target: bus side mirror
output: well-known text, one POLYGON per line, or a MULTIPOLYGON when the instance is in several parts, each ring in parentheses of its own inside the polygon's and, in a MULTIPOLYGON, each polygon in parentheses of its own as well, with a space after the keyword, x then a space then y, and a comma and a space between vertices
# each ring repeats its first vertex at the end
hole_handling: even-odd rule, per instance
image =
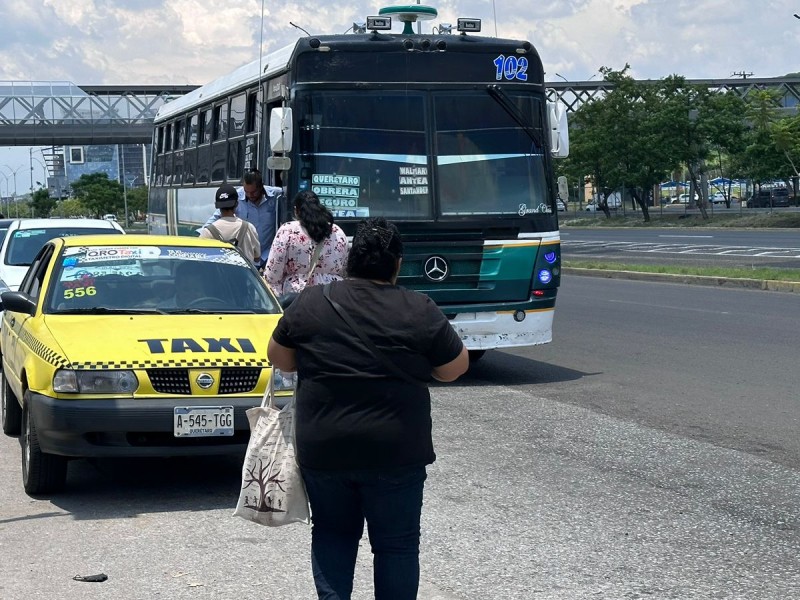
POLYGON ((285 153, 291 151, 293 143, 292 109, 288 107, 276 107, 271 110, 269 132, 270 146, 273 153, 285 153))
POLYGON ((558 102, 548 102, 547 107, 548 121, 548 125, 550 133, 550 143, 552 156, 558 158, 563 158, 569 156, 569 137, 567 115, 566 109, 562 103, 558 102))

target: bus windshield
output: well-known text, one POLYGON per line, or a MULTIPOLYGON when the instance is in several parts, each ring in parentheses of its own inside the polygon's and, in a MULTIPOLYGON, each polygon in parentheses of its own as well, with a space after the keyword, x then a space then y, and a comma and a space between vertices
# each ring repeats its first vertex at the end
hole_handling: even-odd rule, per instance
MULTIPOLYGON (((437 177, 442 215, 523 215, 538 212, 551 212, 547 192, 543 151, 517 123, 505 108, 486 92, 434 94, 437 177)), ((536 117, 541 111, 532 97, 509 94, 508 98, 542 136, 541 124, 536 117)))
MULTIPOLYGON (((384 216, 391 219, 410 220, 470 216, 519 216, 553 211, 549 205, 543 152, 502 104, 484 90, 427 92, 370 90, 335 92, 326 90, 299 93, 297 113, 304 116, 300 122, 299 165, 300 189, 313 189, 338 218, 363 218, 369 216, 384 216), (433 131, 433 136, 426 136, 426 122, 433 131)), ((529 96, 509 93, 508 98, 542 136, 539 100, 529 96)))

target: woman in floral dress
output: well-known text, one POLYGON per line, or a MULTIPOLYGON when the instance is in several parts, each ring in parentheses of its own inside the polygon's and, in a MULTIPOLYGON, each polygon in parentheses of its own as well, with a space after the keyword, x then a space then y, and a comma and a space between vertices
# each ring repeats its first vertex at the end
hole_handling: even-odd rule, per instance
POLYGON ((295 220, 284 224, 278 229, 273 242, 264 274, 266 280, 275 294, 279 297, 301 292, 307 285, 323 284, 344 278, 348 245, 347 239, 340 227, 334 224, 331 212, 322 204, 314 191, 304 190, 296 195, 293 203, 295 220), (312 265, 315 249, 320 243, 321 247, 316 265, 312 272, 312 265))

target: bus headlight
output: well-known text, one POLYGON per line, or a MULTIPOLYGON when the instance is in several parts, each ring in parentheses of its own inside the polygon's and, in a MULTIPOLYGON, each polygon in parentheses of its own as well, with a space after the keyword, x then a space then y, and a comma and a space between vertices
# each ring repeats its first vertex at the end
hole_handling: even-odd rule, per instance
POLYGON ((546 269, 539 270, 538 277, 539 281, 543 284, 547 284, 551 282, 553 277, 552 272, 546 269))

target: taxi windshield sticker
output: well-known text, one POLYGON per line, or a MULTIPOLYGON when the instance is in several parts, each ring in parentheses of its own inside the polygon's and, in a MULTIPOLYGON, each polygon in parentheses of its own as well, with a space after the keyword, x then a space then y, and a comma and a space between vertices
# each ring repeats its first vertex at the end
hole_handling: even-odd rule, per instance
POLYGON ((224 263, 246 267, 250 264, 236 249, 169 246, 100 246, 88 247, 78 246, 64 249, 62 265, 66 269, 71 269, 87 267, 94 271, 100 269, 111 272, 116 270, 118 266, 134 264, 140 261, 147 261, 151 264, 166 260, 186 260, 224 263))
POLYGON ((65 265, 68 258, 76 259, 76 263, 127 261, 141 259, 152 259, 161 256, 161 250, 159 247, 147 246, 138 247, 134 246, 98 246, 96 247, 72 247, 64 249, 65 265))

